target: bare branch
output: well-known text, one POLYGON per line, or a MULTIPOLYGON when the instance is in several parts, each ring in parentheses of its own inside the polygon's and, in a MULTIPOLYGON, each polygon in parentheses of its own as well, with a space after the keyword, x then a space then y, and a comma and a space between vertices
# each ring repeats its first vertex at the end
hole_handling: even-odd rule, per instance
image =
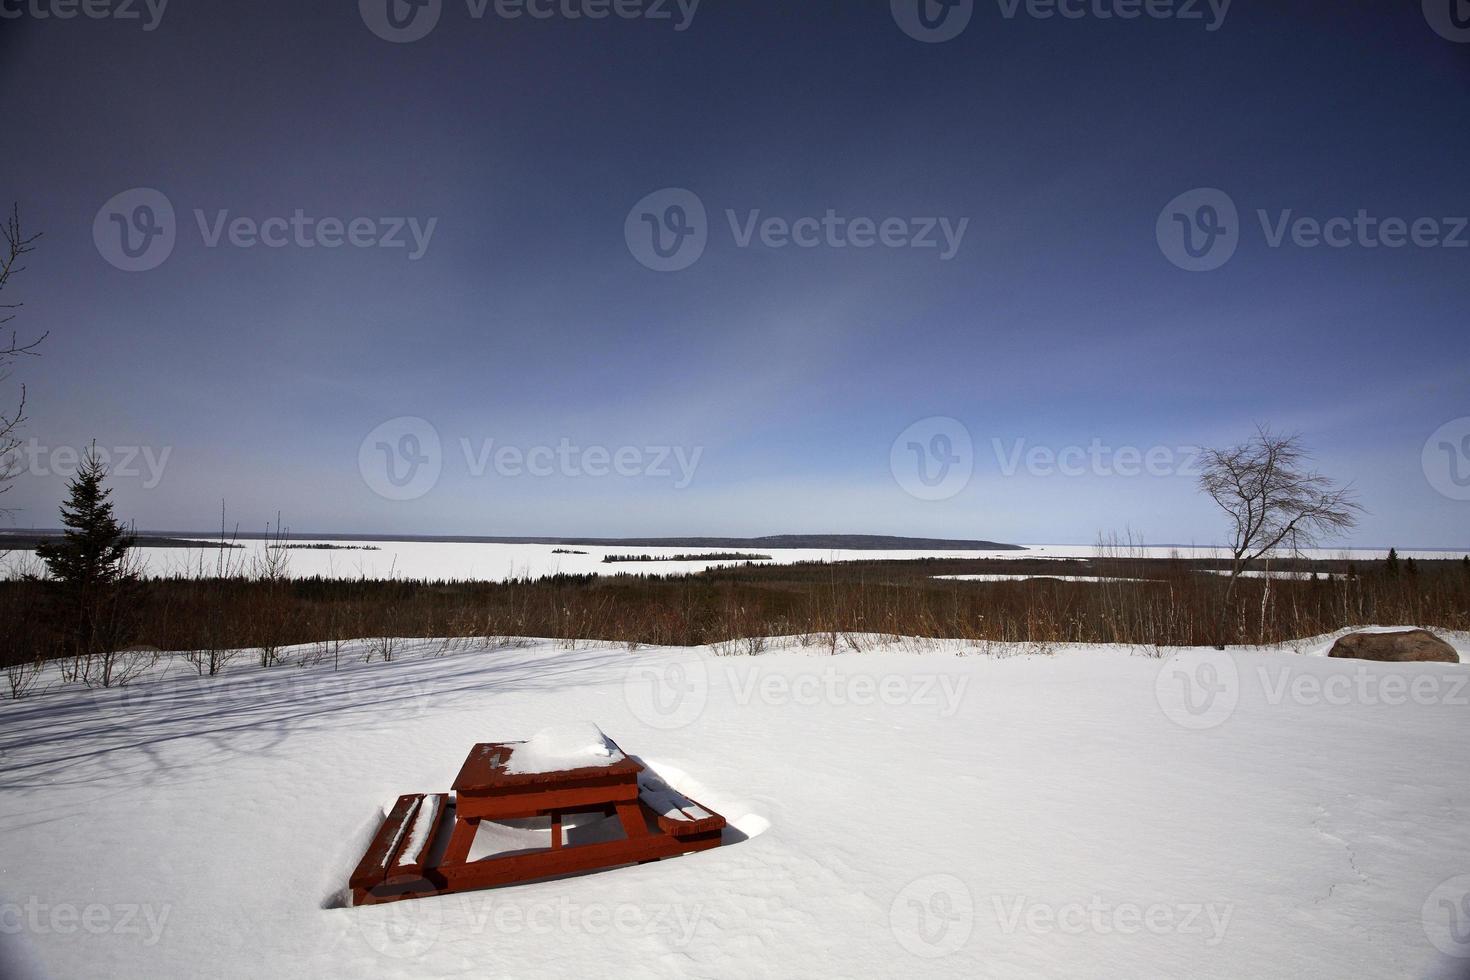
MULTIPOLYGON (((16 452, 20 445, 17 433, 25 421, 26 389, 22 384, 14 410, 0 410, 0 495, 7 491, 18 471, 16 452)), ((9 284, 11 277, 25 270, 19 261, 33 250, 40 234, 27 236, 22 232, 17 206, 13 206, 11 213, 0 228, 3 243, 0 247, 0 292, 9 284)), ((47 334, 43 333, 34 339, 22 340, 12 327, 7 338, 0 331, 0 383, 9 378, 13 364, 21 357, 36 355, 47 334)), ((13 321, 22 304, 16 303, 0 304, 0 325, 13 321)))

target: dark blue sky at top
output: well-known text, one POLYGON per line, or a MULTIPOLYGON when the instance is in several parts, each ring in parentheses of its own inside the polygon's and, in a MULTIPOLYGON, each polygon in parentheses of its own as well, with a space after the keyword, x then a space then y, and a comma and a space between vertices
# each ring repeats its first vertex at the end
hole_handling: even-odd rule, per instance
MULTIPOLYGON (((27 382, 35 445, 167 449, 163 479, 117 475, 119 512, 146 528, 208 528, 225 499, 232 519, 255 529, 278 512, 299 531, 602 535, 842 531, 1073 542, 1128 527, 1156 542, 1215 542, 1221 524, 1186 476, 1006 474, 1015 447, 1178 446, 1238 442, 1260 421, 1303 433, 1323 470, 1356 484, 1369 511, 1353 544, 1467 546, 1470 505, 1437 492, 1420 456, 1431 432, 1470 413, 1470 248, 1270 248, 1255 214, 1450 218, 1470 214, 1470 48, 1432 32, 1418 4, 1234 3, 1219 31, 1195 21, 1006 18, 992 0, 952 42, 921 44, 899 30, 886 2, 703 2, 687 31, 664 21, 471 18, 463 0, 446 0, 438 27, 416 43, 388 44, 367 29, 355 2, 226 4, 172 0, 156 30, 117 20, 0 19, 4 196, 45 239, 3 298, 26 303, 17 328, 51 331, 40 359, 23 363, 1 394, 27 382), (969 218, 961 251, 949 262, 928 249, 738 248, 725 210, 744 215, 969 218), (404 249, 205 246, 193 211, 263 219, 278 215, 438 218, 424 257, 410 262, 404 249), (494 444, 700 447, 694 478, 474 475, 462 448, 494 444), (1224 189, 1241 210, 1239 251, 1214 272, 1183 272, 1161 254, 1154 223, 1172 197, 1200 186, 1224 189), (138 186, 160 190, 178 211, 178 244, 161 267, 131 274, 108 265, 93 242, 93 218, 109 197, 138 186), (670 186, 694 191, 709 211, 709 247, 690 269, 660 274, 634 260, 623 221, 643 196, 670 186), (936 415, 960 420, 974 440, 974 478, 948 500, 916 500, 890 470, 890 447, 909 424, 936 415), (428 419, 442 441, 442 476, 422 497, 386 500, 363 475, 358 450, 374 427, 403 415, 428 419)), ((51 526, 64 487, 42 456, 1 500, 20 526, 51 526)))

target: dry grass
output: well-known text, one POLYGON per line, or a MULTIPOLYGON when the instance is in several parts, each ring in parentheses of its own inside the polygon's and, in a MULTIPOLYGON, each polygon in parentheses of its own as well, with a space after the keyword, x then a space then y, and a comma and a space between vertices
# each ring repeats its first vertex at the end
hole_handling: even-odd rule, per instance
MULTIPOLYGON (((689 576, 563 576, 507 583, 297 580, 268 575, 149 581, 140 586, 132 645, 184 652, 201 673, 216 673, 233 651, 246 650, 263 667, 276 664, 286 646, 318 643, 321 660, 336 661, 342 640, 369 638, 383 660, 393 660, 396 637, 466 637, 487 640, 523 636, 660 645, 720 644, 727 653, 760 653, 766 636, 827 635, 834 650, 848 633, 1042 644, 1101 642, 1165 647, 1214 643, 1279 643, 1355 625, 1409 623, 1454 630, 1470 629, 1470 565, 1457 561, 1420 562, 1393 575, 1380 563, 1323 562, 1276 566, 1335 575, 1331 581, 1243 580, 1224 637, 1213 636, 1225 590, 1223 578, 1201 573, 1211 562, 1156 559, 1101 558, 1080 563, 946 559, 732 567, 689 576), (975 582, 936 580, 934 575, 975 573, 1080 574, 1148 580, 1141 582, 975 582)), ((0 666, 16 668, 11 684, 25 687, 24 666, 61 655, 60 632, 49 618, 45 582, 0 581, 0 621, 10 625, 0 635, 0 666)))

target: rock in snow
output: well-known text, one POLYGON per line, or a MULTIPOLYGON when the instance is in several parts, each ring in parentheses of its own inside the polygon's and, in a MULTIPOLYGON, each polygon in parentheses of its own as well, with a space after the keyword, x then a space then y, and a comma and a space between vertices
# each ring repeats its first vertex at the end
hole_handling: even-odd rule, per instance
POLYGON ((1342 636, 1329 651, 1329 657, 1358 659, 1385 662, 1432 662, 1459 663, 1459 657, 1455 649, 1429 631, 1420 629, 1390 631, 1357 632, 1342 636))

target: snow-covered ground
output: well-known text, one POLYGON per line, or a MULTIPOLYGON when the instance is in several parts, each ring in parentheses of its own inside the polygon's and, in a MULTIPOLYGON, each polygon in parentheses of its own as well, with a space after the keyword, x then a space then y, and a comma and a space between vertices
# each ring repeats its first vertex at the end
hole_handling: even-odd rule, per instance
MULTIPOLYGON (((1251 570, 1240 572, 1240 578, 1261 579, 1308 581, 1320 577, 1329 580, 1333 578, 1332 574, 1321 575, 1321 573, 1309 572, 1270 570, 1251 570)), ((1225 570, 1203 570, 1203 574, 1210 574, 1224 577, 1230 574, 1225 570)))
MULTIPOLYGON (((359 548, 370 545, 378 550, 293 549, 289 553, 289 574, 304 577, 496 580, 541 577, 554 574, 685 574, 728 562, 710 561, 602 562, 606 554, 674 555, 731 550, 678 547, 603 546, 448 542, 411 542, 386 540, 317 542, 359 548), (556 553, 570 548, 586 554, 556 553)), ((778 564, 811 561, 894 560, 930 557, 1019 559, 1099 557, 1096 545, 1026 545, 1026 550, 978 551, 874 551, 814 549, 752 549, 778 564)), ((219 549, 136 548, 147 573, 154 576, 216 574, 219 549)), ((1127 547, 1112 551, 1120 557, 1228 558, 1224 549, 1207 547, 1127 547)), ((225 553, 226 560, 247 571, 265 554, 266 542, 252 539, 225 553)), ((1384 558, 1386 550, 1322 549, 1305 553, 1314 558, 1371 560, 1384 558)), ((1402 552, 1403 557, 1460 559, 1465 552, 1402 552)))
MULTIPOLYGON (((1368 663, 1325 659, 1328 637, 1294 650, 1184 651, 1167 660, 1117 648, 1024 649, 857 638, 838 647, 788 645, 760 657, 718 657, 709 649, 639 649, 533 641, 486 650, 428 640, 404 644, 395 663, 362 663, 363 646, 342 667, 238 667, 206 680, 171 662, 122 691, 58 687, 0 710, 0 975, 70 977, 902 976, 1307 978, 1460 976, 1470 957, 1470 838, 1469 665, 1368 663), (671 784, 731 819, 727 846, 674 860, 557 881, 366 908, 342 907, 341 889, 387 806, 402 792, 446 791, 473 742, 524 738, 549 725, 591 720, 671 784)), ((1464 656, 1470 637, 1448 636, 1464 656)))
POLYGON ((1043 575, 1039 574, 1027 575, 1011 575, 996 573, 979 573, 973 574, 938 575, 931 577, 936 580, 990 582, 1051 581, 1103 583, 1138 582, 1148 581, 1147 579, 1086 575, 1043 575))

